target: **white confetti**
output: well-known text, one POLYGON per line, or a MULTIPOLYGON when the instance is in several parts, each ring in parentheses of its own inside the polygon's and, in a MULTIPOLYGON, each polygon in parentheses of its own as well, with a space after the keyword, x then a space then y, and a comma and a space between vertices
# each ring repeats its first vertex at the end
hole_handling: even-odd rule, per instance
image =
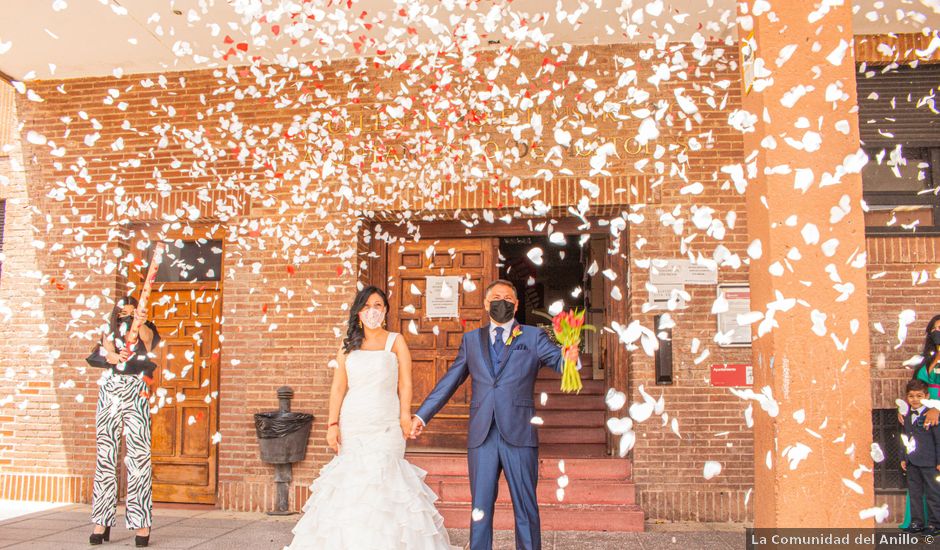
POLYGON ((619 444, 619 457, 624 458, 630 451, 633 447, 635 443, 636 439, 636 434, 632 431, 628 431, 621 436, 619 444))
POLYGON ((608 430, 613 435, 622 435, 633 429, 633 421, 627 417, 622 418, 612 417, 607 420, 606 424, 608 430))
POLYGON ((842 478, 843 484, 850 489, 858 494, 863 494, 864 492, 862 488, 859 484, 852 480, 842 478))
POLYGON ((722 469, 722 465, 716 461, 707 461, 704 465, 703 471, 703 475, 704 479, 709 480, 719 475, 722 469))
POLYGON ((871 459, 877 462, 883 462, 885 458, 885 453, 881 450, 881 446, 876 442, 871 444, 871 459))
POLYGON ((635 403, 629 407, 629 415, 635 422, 641 423, 647 420, 653 414, 654 404, 647 402, 635 403))
POLYGON ((887 504, 883 504, 882 506, 869 508, 859 511, 859 518, 863 520, 873 518, 880 524, 887 520, 890 515, 889 509, 887 504))
POLYGON ((543 261, 543 253, 542 249, 538 247, 534 247, 528 251, 527 256, 531 262, 537 266, 542 265, 543 261))
POLYGON ((622 392, 617 391, 613 388, 609 388, 605 397, 605 402, 609 411, 613 412, 618 411, 624 407, 627 401, 627 396, 622 392))

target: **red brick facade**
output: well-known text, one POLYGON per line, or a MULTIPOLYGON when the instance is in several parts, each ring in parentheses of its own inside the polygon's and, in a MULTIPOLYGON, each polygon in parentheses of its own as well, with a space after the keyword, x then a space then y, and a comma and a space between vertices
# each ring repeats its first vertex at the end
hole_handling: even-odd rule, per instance
MULTIPOLYGON (((629 223, 617 279, 626 305, 622 325, 636 320, 651 328, 654 313, 643 313, 649 272, 637 263, 645 259, 683 257, 683 237, 691 251, 710 258, 718 244, 747 259, 745 204, 719 169, 743 159, 741 135, 728 125, 728 114, 740 105, 737 71, 727 50, 722 56, 657 89, 640 84, 671 102, 677 86, 698 103, 702 120, 687 134, 674 107, 672 128, 664 125, 658 143, 679 146, 665 152, 666 178, 633 167, 641 157, 626 152, 608 162, 609 177, 589 177, 589 156, 567 156, 563 165, 575 174, 546 185, 531 176, 541 166, 523 160, 494 177, 496 183, 468 191, 448 181, 436 197, 393 196, 380 188, 393 180, 394 171, 365 171, 380 201, 356 206, 325 194, 305 211, 293 202, 288 184, 263 191, 269 202, 252 193, 239 194, 214 183, 231 179, 245 185, 285 179, 292 166, 251 165, 261 145, 220 133, 218 119, 230 116, 225 111, 199 116, 233 99, 232 82, 207 71, 168 76, 165 87, 140 85, 147 76, 32 83, 44 103, 18 99, 24 172, 13 171, 12 184, 1 188, 7 203, 3 272, 0 276, 0 301, 12 310, 0 330, 0 498, 88 500, 94 459, 95 372, 82 366, 91 344, 91 331, 110 309, 103 302, 95 318, 72 315, 88 308, 76 301, 112 288, 111 297, 124 289, 121 276, 100 273, 115 247, 125 247, 114 221, 155 222, 195 205, 199 221, 222 223, 227 231, 222 304, 223 309, 218 504, 229 510, 261 510, 273 507, 272 468, 260 462, 250 413, 276 408, 275 388, 287 384, 295 389, 294 409, 317 414, 306 462, 295 466, 295 506, 302 504, 306 488, 331 455, 324 445, 324 423, 331 373, 327 365, 339 343, 333 330, 346 320, 342 307, 354 292, 359 260, 340 254, 359 237, 355 214, 367 211, 376 219, 393 219, 409 204, 434 202, 436 212, 508 210, 532 203, 513 198, 511 177, 518 177, 560 216, 585 194, 578 181, 588 179, 601 186, 592 215, 614 216, 633 203, 645 220, 629 223), (189 165, 197 160, 180 131, 202 128, 217 151, 209 163, 216 176, 190 175, 189 165), (692 208, 710 207, 727 230, 723 239, 714 239, 691 225, 692 208), (61 158, 22 139, 30 130, 67 149, 61 158), (102 124, 96 145, 84 145, 84 135, 96 132, 80 112, 102 124), (60 201, 53 192, 73 179, 86 193, 67 192, 60 201), (686 222, 679 235, 661 222, 668 213, 686 222), (303 259, 294 257, 292 239, 311 238, 303 259), (166 148, 155 148, 161 124, 173 125, 166 148), (117 177, 125 193, 119 202, 107 183, 117 177), (685 194, 683 188, 694 181, 705 185, 700 195, 685 194), (162 178, 173 186, 168 195, 153 186, 162 178), (670 162, 684 172, 687 182, 669 173, 670 162), (692 137, 705 146, 697 151, 687 146, 692 137), (112 89, 121 91, 117 100, 105 101, 112 89), (714 108, 707 105, 706 87, 713 93, 714 108), (250 158, 245 165, 234 158, 241 153, 250 158), (341 228, 329 237, 328 224, 341 228), (110 146, 122 137, 123 149, 110 146), (124 111, 113 103, 128 102, 124 111)), ((720 349, 712 341, 717 319, 709 313, 717 289, 695 285, 689 309, 674 313, 674 385, 655 387, 653 360, 640 350, 624 354, 626 378, 618 384, 635 402, 640 384, 656 397, 665 394, 666 412, 679 421, 680 439, 656 417, 638 426, 632 461, 639 502, 650 519, 745 522, 753 513, 745 501, 754 475, 753 445, 742 414, 747 405, 724 389, 709 386, 710 364, 751 362, 749 348, 720 349), (722 475, 706 482, 701 473, 706 459, 722 462, 722 475), (699 352, 691 352, 694 338, 700 339, 699 352), (706 346, 711 355, 697 361, 706 346)), ((869 262, 872 321, 882 321, 887 334, 872 333, 872 354, 885 354, 884 367, 876 366, 873 381, 879 406, 891 406, 906 372, 896 366, 919 349, 922 320, 940 310, 940 293, 934 276, 926 285, 910 287, 912 269, 936 270, 939 244, 930 238, 871 238, 869 262), (913 336, 895 351, 890 318, 906 306, 918 311, 913 336)), ((581 79, 594 78, 603 90, 618 79, 618 55, 636 59, 638 46, 587 47, 592 61, 582 68, 574 51, 537 85, 563 82, 570 71, 581 79)), ((290 124, 290 116, 304 110, 278 109, 271 98, 236 100, 234 110, 245 125, 290 124)), ((343 61, 305 81, 305 87, 326 89, 343 99, 347 88, 334 73, 354 66, 343 61)), ((369 69, 370 96, 398 89, 403 73, 383 79, 379 70, 369 69)), ((594 125, 611 138, 635 135, 634 118, 622 130, 603 118, 594 125)), ((721 269, 718 283, 747 282, 747 265, 721 269)), ((521 51, 521 70, 533 75, 545 56, 521 51)), ((492 130, 485 121, 461 132, 481 136, 492 130)), ((642 84, 651 69, 636 67, 642 84)), ((580 84, 561 94, 570 98, 580 90, 580 84)), ((8 167, 11 158, 0 157, 0 170, 8 167)))

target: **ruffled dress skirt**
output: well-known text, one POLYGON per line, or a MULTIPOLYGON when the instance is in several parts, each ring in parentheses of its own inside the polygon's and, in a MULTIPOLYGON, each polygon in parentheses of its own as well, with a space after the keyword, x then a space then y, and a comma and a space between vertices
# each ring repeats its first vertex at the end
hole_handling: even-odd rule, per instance
POLYGON ((404 459, 405 442, 397 423, 383 430, 357 434, 341 426, 341 440, 340 453, 322 469, 319 477, 311 486, 311 497, 303 508, 304 515, 293 529, 294 538, 288 550, 455 550, 459 548, 451 545, 442 517, 434 506, 437 496, 424 482, 427 473, 404 459))

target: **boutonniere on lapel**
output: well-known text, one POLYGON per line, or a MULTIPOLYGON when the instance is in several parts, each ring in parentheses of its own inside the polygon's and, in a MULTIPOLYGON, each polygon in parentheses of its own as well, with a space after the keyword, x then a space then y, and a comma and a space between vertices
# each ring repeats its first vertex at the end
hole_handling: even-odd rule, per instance
POLYGON ((507 346, 511 344, 514 339, 522 334, 522 328, 520 325, 516 325, 513 329, 509 337, 506 342, 507 346))

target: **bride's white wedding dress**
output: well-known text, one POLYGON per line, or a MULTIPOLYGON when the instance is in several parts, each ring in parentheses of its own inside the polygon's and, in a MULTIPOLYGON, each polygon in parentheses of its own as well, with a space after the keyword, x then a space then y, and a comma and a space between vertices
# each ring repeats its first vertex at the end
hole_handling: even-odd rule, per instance
POLYGON ((319 478, 311 485, 312 495, 303 508, 305 514, 294 527, 290 550, 452 550, 443 519, 434 506, 437 496, 424 482, 426 472, 404 460, 405 442, 399 421, 400 415, 398 392, 398 361, 391 349, 397 334, 390 333, 384 350, 354 350, 346 356, 348 389, 340 411, 340 453, 321 470, 319 478))

